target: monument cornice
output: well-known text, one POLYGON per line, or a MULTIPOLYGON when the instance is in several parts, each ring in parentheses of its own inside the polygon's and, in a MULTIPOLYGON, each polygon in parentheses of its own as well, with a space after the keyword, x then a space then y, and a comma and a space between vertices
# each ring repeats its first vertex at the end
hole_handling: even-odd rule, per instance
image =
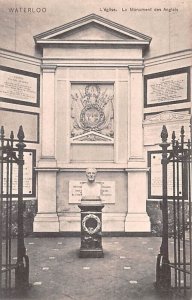
POLYGON ((36 171, 39 172, 59 172, 59 168, 44 167, 37 167, 33 169, 36 171))
POLYGON ((143 64, 141 65, 136 64, 138 65, 134 64, 136 65, 132 64, 129 64, 131 65, 128 65, 128 70, 129 68, 130 73, 142 73, 144 69, 144 65, 143 64))
POLYGON ((130 172, 135 172, 133 173, 138 172, 149 172, 150 168, 140 168, 136 167, 138 168, 126 168, 125 171, 129 173, 130 172))
POLYGON ((36 58, 38 57, 31 56, 21 53, 5 49, 0 48, 0 57, 4 58, 8 60, 12 60, 20 62, 25 63, 39 67, 40 67, 41 63, 41 58, 36 58))
POLYGON ((146 67, 148 67, 162 64, 167 63, 171 63, 171 62, 183 60, 190 59, 192 58, 192 49, 187 49, 185 50, 179 51, 171 53, 158 56, 147 58, 144 59, 145 68, 146 67))
POLYGON ((37 41, 36 43, 47 45, 46 44, 52 45, 50 44, 56 44, 61 45, 59 44, 70 45, 124 45, 140 46, 145 46, 149 44, 148 42, 144 41, 135 41, 129 40, 125 41, 109 40, 104 40, 102 41, 98 40, 88 41, 84 40, 80 41, 62 40, 58 40, 54 39, 56 40, 49 40, 37 41))
POLYGON ((119 67, 126 68, 126 70, 129 65, 135 64, 135 66, 143 66, 143 58, 74 58, 54 57, 43 57, 42 64, 43 65, 50 65, 52 64, 58 67, 80 67, 101 68, 110 68, 115 67, 113 68, 119 67))
POLYGON ((57 68, 57 67, 58 66, 54 65, 49 64, 51 65, 46 64, 42 64, 41 67, 41 68, 43 71, 43 73, 55 73, 55 72, 57 68))
POLYGON ((34 36, 35 43, 44 47, 47 45, 73 45, 77 46, 78 45, 95 45, 93 46, 102 45, 108 45, 115 46, 126 45, 130 47, 135 47, 144 48, 148 47, 151 41, 151 37, 148 36, 105 18, 95 14, 91 14, 84 17, 73 21, 58 27, 52 29, 34 36))

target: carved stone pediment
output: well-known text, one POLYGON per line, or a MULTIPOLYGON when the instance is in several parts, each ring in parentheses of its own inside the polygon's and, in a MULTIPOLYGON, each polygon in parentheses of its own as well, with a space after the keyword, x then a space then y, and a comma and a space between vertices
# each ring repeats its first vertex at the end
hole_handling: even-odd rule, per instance
POLYGON ((56 38, 62 40, 77 40, 81 41, 86 40, 92 41, 90 40, 99 40, 103 41, 108 40, 120 40, 131 39, 135 39, 134 37, 125 35, 126 34, 120 33, 112 29, 106 28, 105 26, 98 24, 94 22, 91 22, 91 23, 83 25, 79 28, 73 29, 71 30, 67 33, 63 33, 54 37, 50 38, 52 39, 56 38))
POLYGON ((182 121, 186 121, 190 119, 190 114, 188 112, 184 113, 185 112, 179 113, 181 112, 168 111, 164 111, 166 112, 161 112, 161 113, 150 116, 150 115, 146 117, 146 118, 143 122, 144 125, 151 124, 164 123, 169 122, 182 121))
POLYGON ((34 36, 35 42, 38 44, 64 44, 69 43, 76 44, 97 43, 104 43, 129 44, 135 46, 145 47, 150 44, 151 38, 143 34, 119 24, 104 18, 95 14, 91 14, 82 18, 52 29, 42 33, 34 36))
POLYGON ((91 132, 88 132, 84 134, 80 135, 77 137, 71 138, 71 142, 74 143, 78 143, 91 142, 95 142, 93 143, 98 142, 109 143, 113 143, 113 139, 100 134, 93 131, 89 131, 91 132))

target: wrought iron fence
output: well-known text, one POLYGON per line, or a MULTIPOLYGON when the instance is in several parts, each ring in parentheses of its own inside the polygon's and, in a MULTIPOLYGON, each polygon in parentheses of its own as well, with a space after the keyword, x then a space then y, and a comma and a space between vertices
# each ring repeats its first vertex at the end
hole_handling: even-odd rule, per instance
POLYGON ((167 141, 168 137, 168 133, 165 124, 163 127, 161 134, 162 142, 160 145, 162 149, 162 201, 161 205, 163 222, 163 226, 162 241, 159 254, 157 258, 156 273, 156 287, 163 291, 171 291, 186 298, 190 296, 192 289, 192 200, 191 196, 192 180, 191 176, 192 168, 192 119, 191 117, 190 126, 190 139, 185 140, 185 136, 184 127, 182 126, 179 140, 176 139, 175 132, 172 133, 172 140, 169 144, 167 141), (171 189, 171 194, 173 209, 173 238, 169 239, 169 227, 170 223, 169 216, 168 201, 170 190, 168 187, 168 180, 171 181, 172 191, 171 189))
POLYGON ((9 138, 5 138, 3 125, 0 130, 0 197, 0 273, 0 288, 1 294, 10 291, 13 287, 21 291, 29 286, 29 261, 24 243, 23 216, 23 167, 24 163, 23 156, 23 152, 26 145, 24 143, 24 134, 22 126, 20 126, 17 137, 19 139, 15 139, 12 131, 9 138), (15 238, 12 233, 12 213, 13 191, 13 187, 17 190, 18 208, 17 222, 18 230, 17 237, 15 238), (15 285, 14 282, 12 274, 15 270, 15 285))

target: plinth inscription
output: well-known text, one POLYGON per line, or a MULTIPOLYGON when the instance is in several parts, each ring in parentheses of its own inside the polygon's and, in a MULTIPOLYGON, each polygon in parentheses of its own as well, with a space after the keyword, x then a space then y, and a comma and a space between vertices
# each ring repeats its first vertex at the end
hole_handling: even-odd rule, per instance
MULTIPOLYGON (((113 181, 100 181, 98 182, 101 186, 101 193, 102 203, 115 203, 115 182, 113 181)), ((84 181, 75 181, 71 180, 70 182, 69 180, 69 203, 73 203, 77 204, 81 202, 82 194, 82 185, 86 182, 84 181)))

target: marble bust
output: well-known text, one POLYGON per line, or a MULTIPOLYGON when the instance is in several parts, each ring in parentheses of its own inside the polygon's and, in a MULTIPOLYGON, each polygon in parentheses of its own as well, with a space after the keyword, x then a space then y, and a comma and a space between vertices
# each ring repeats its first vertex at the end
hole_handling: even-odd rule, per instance
POLYGON ((88 200, 100 199, 101 191, 101 186, 99 183, 95 182, 96 174, 97 174, 97 170, 94 168, 89 168, 85 170, 87 171, 86 172, 87 182, 82 185, 82 199, 90 199, 88 200))

